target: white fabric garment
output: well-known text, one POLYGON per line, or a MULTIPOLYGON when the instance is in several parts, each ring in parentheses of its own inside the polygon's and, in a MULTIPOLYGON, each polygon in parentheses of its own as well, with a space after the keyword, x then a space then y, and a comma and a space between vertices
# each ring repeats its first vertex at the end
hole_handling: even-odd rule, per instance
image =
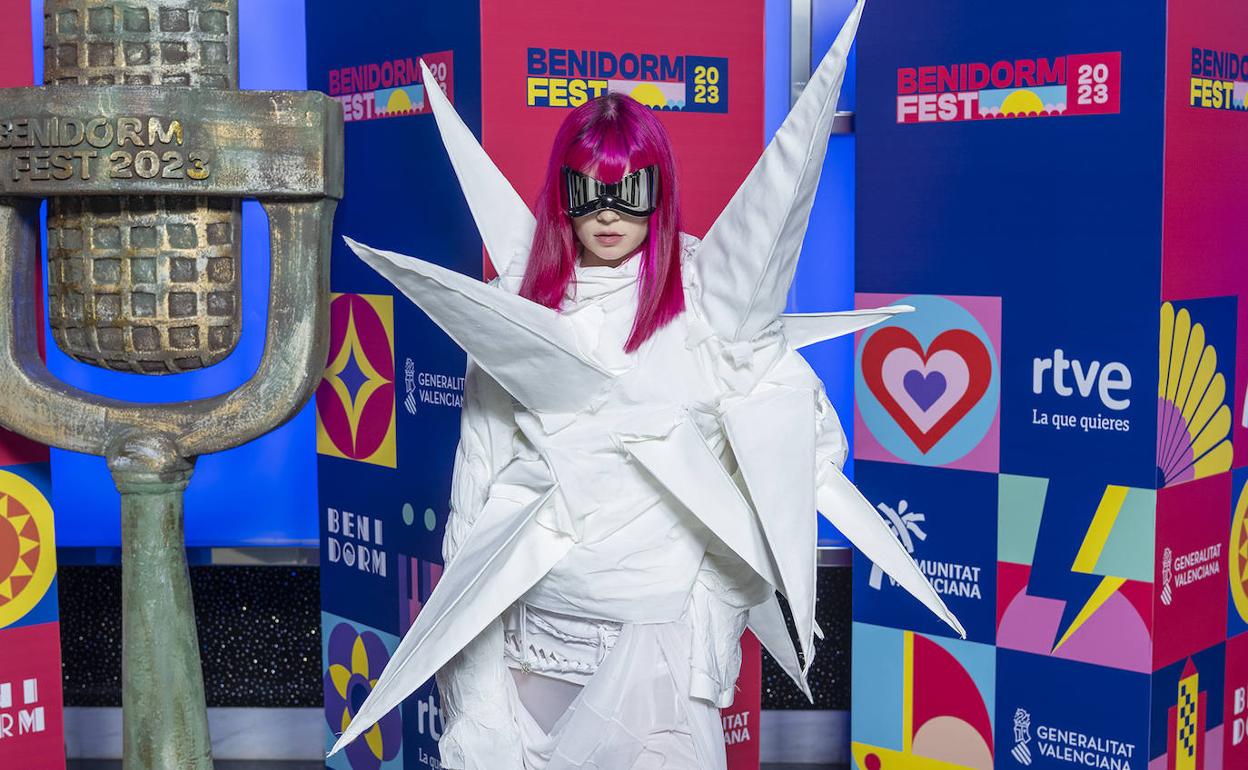
MULTIPOLYGON (((629 355, 622 350, 636 312, 638 258, 631 258, 619 267, 579 267, 564 310, 588 359, 617 375, 617 396, 568 422, 543 418, 511 401, 510 415, 499 398, 492 412, 482 394, 498 394, 478 369, 465 399, 461 442, 453 485, 455 506, 444 554, 450 564, 468 523, 462 513, 482 494, 474 486, 499 459, 482 455, 491 444, 520 457, 539 456, 551 465, 571 528, 581 539, 487 633, 503 639, 478 640, 480 660, 455 660, 438 673, 446 725, 441 743, 444 767, 550 768, 723 767, 723 737, 717 710, 732 703, 748 609, 770 598, 772 587, 741 561, 668 491, 653 481, 615 436, 665 435, 690 418, 723 463, 734 462, 715 412, 725 390, 709 375, 713 352, 695 309, 697 239, 685 235, 682 264, 688 310, 629 355), (585 685, 566 715, 548 735, 524 708, 512 678, 499 673, 507 665, 585 685), (520 746, 521 764, 510 765, 497 755, 473 764, 477 747, 514 742, 520 746), (497 724, 478 724, 479 709, 506 724, 509 710, 514 726, 509 738, 496 738, 497 724), (464 686, 474 678, 500 683, 508 698, 497 704, 497 690, 464 686), (604 736, 601 744, 583 745, 592 736, 604 736), (487 676, 476 667, 496 670, 487 676)), ((840 465, 847 446, 834 412, 826 405, 809 429, 818 436, 817 459, 840 465)), ((770 370, 783 381, 823 400, 821 386, 799 355, 770 370)))
POLYGON ((687 703, 682 652, 689 628, 679 623, 630 625, 551 613, 520 603, 505 616, 506 657, 517 688, 507 694, 516 717, 526 768, 570 767, 712 767, 723 741, 714 721, 704 718, 705 707, 687 703), (671 671, 661 643, 677 643, 674 656, 680 668, 671 671), (700 762, 699 754, 710 758, 700 762))
POLYGON ((680 618, 710 533, 662 489, 656 487, 619 447, 614 436, 651 426, 663 432, 682 418, 683 410, 713 403, 715 390, 685 346, 687 336, 680 318, 659 331, 633 355, 622 351, 636 313, 639 259, 634 256, 618 267, 578 267, 562 315, 571 322, 582 352, 593 362, 618 375, 614 396, 597 410, 576 415, 574 421, 544 420, 539 415, 519 407, 514 415, 522 440, 549 463, 580 540, 522 599, 529 604, 552 611, 633 622, 662 622, 680 618))
POLYGON ((732 703, 740 665, 740 637, 747 625, 809 698, 807 675, 815 635, 816 506, 869 558, 958 633, 963 630, 892 531, 840 471, 847 449, 841 426, 819 380, 796 349, 886 320, 906 307, 786 317, 780 314, 801 246, 850 45, 862 10, 862 0, 758 163, 702 242, 683 235, 681 257, 685 311, 629 354, 622 350, 636 314, 638 259, 617 267, 579 267, 561 313, 517 297, 534 219, 440 92, 430 98, 447 149, 501 278, 488 285, 421 260, 345 240, 358 256, 388 278, 470 354, 440 581, 331 753, 339 751, 436 673, 443 706, 442 766, 454 770, 725 768, 718 709, 732 703), (805 669, 784 625, 776 594, 784 595, 792 610, 805 669), (581 688, 553 724, 550 704, 569 695, 564 685, 581 688))
POLYGON ((618 643, 548 733, 540 728, 520 700, 514 685, 505 694, 516 716, 526 770, 538 768, 549 770, 588 770, 724 768, 726 760, 718 707, 688 696, 688 668, 684 659, 689 643, 688 627, 678 623, 624 624, 618 643))

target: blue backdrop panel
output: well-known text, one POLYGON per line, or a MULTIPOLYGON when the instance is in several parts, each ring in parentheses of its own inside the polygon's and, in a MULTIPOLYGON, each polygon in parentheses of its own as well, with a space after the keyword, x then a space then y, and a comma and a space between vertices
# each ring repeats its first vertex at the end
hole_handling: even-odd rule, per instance
POLYGON ((1154 317, 1159 288, 1162 150, 1161 56, 1165 17, 1161 3, 1106 2, 1093 5, 961 2, 954 25, 945 6, 909 0, 864 20, 858 90, 858 218, 857 291, 1000 297, 1002 316, 1001 405, 1001 471, 1041 476, 1078 471, 1095 463, 1109 482, 1151 487, 1154 478, 1153 439, 1156 406, 1148 397, 1157 369, 1155 346, 1141 343, 1140 320, 1154 317), (928 65, 1002 61, 1108 51, 1122 53, 1121 114, 903 124, 897 122, 898 69, 928 65), (1125 408, 1102 396, 1097 380, 1078 388, 1070 362, 1079 360, 1083 375, 1117 361, 1127 369, 1132 383, 1125 408), (1033 411, 1128 420, 1128 430, 1064 430, 1033 423, 1033 411), (1042 360, 1056 361, 1058 349, 1068 364, 1059 382, 1042 360))
MULTIPOLYGON (((423 313, 344 245, 341 234, 379 248, 418 256, 470 275, 481 275, 482 245, 440 139, 414 64, 421 55, 446 64, 448 90, 461 117, 479 137, 481 126, 479 4, 371 0, 346 6, 336 0, 307 0, 308 86, 340 98, 347 106, 345 195, 335 219, 331 289, 341 301, 354 302, 350 326, 341 314, 335 322, 348 339, 343 366, 331 365, 323 390, 325 416, 332 398, 339 399, 345 413, 361 410, 349 427, 322 419, 318 434, 318 484, 324 623, 327 745, 342 728, 343 713, 353 714, 388 658, 390 644, 403 636, 440 574, 442 536, 449 507, 449 478, 457 439, 465 355, 423 313), (368 658, 368 675, 347 685, 329 673, 357 642, 368 658), (358 449, 369 432, 388 436, 376 451, 358 449), (375 312, 382 325, 361 323, 375 312), (382 385, 377 391, 364 384, 369 377, 382 385), (379 370, 389 367, 393 375, 377 377, 379 370)), ((379 755, 363 739, 327 764, 334 768, 424 768, 434 758, 442 724, 432 682, 414 694, 380 726, 379 755)))
MULTIPOLYGON (((1174 767, 1149 749, 1149 714, 1196 697, 1197 683, 1178 684, 1182 668, 1150 675, 1164 607, 1160 520, 1155 518, 1159 304, 1161 293, 1167 15, 1177 6, 1156 0, 1090 3, 901 0, 866 16, 858 43, 856 290, 863 305, 904 300, 919 311, 859 336, 856 450, 863 489, 977 642, 995 644, 995 684, 975 693, 950 660, 940 685, 910 653, 880 662, 902 670, 908 699, 869 722, 855 717, 852 744, 858 768, 936 761, 979 767, 1174 767)), ((927 612, 858 562, 854 577, 854 620, 880 627, 944 635, 927 612)), ((879 701, 877 674, 859 667, 854 682, 854 713, 879 701)), ((1201 519, 1201 488, 1181 505, 1188 523, 1225 525, 1224 501, 1201 519)), ((1221 699, 1218 665, 1198 661, 1200 698, 1221 699)), ((1207 742, 1186 726, 1163 731, 1207 742)), ((1212 324, 1229 325, 1229 314, 1213 313, 1212 324)), ((1201 761, 1191 767, 1222 767, 1220 760, 1201 761)))

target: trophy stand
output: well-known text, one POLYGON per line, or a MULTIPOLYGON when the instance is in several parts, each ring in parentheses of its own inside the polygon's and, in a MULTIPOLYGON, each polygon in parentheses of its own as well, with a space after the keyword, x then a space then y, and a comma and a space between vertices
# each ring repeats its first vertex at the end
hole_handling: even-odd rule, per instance
POLYGON ((319 382, 328 349, 327 305, 333 212, 343 189, 341 106, 322 93, 238 91, 238 0, 48 0, 45 4, 45 87, 0 90, 0 309, 0 414, 0 425, 49 445, 105 457, 122 498, 124 767, 128 770, 205 770, 212 767, 203 682, 184 545, 182 500, 197 456, 232 448, 273 430, 299 412, 319 382), (259 199, 270 220, 271 284, 263 359, 250 379, 231 392, 183 403, 138 404, 97 396, 60 382, 49 373, 37 350, 41 199, 48 200, 48 317, 57 346, 79 362, 148 376, 191 371, 215 365, 232 351, 241 333, 240 254, 242 197, 259 199))
POLYGON ((179 456, 176 445, 165 437, 133 435, 123 438, 117 451, 107 454, 109 467, 121 496, 123 597, 123 750, 127 767, 159 767, 174 759, 186 767, 211 767, 211 752, 203 680, 184 545, 183 495, 193 471, 193 461, 179 456), (160 714, 161 726, 158 731, 144 722, 142 714, 160 714))

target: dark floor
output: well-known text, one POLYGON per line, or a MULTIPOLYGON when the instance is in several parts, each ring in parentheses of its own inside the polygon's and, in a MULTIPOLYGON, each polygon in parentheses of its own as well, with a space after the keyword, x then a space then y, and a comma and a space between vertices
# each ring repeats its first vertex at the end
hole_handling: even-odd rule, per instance
MULTIPOLYGON (((189 568, 209 707, 321 707, 323 700, 320 579, 317 566, 262 566, 200 565, 189 568)), ((113 564, 62 565, 58 574, 65 705, 85 707, 114 707, 121 706, 121 568, 113 564)), ((825 636, 815 642, 815 656, 809 675, 815 699, 808 701, 771 657, 764 652, 762 667, 762 708, 767 709, 850 709, 850 656, 852 579, 850 569, 831 567, 818 570, 816 618, 825 636)), ((74 549, 65 550, 65 560, 85 558, 74 549)))
MULTIPOLYGON (((319 763, 259 763, 217 761, 215 770, 324 770, 324 765, 319 763)), ((71 759, 69 770, 121 770, 121 761, 86 759, 71 759)), ((766 764, 760 770, 845 770, 845 765, 810 765, 766 764)))

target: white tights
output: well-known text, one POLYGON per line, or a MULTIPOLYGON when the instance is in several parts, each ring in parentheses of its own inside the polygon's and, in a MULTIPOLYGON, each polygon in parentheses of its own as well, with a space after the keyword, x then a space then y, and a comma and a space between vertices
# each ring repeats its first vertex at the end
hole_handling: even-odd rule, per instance
POLYGON ((510 671, 515 681, 520 701, 533 718, 544 731, 548 733, 580 691, 582 686, 551 677, 511 667, 510 671))

